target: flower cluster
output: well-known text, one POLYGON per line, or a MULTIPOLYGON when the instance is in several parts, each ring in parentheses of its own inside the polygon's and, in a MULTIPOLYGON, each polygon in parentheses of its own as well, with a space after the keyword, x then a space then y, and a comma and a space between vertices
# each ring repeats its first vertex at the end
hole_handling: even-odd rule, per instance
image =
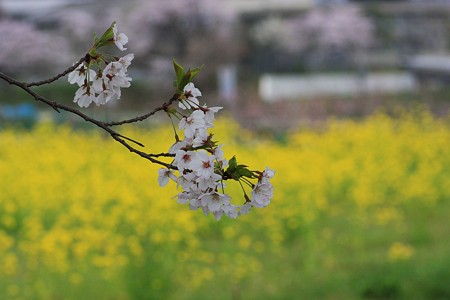
POLYGON ((213 127, 215 115, 222 107, 213 107, 201 106, 197 97, 201 96, 200 90, 196 88, 193 83, 189 83, 184 87, 179 99, 178 105, 183 112, 172 110, 170 114, 177 117, 179 121, 178 128, 184 132, 184 139, 180 140, 175 132, 176 141, 168 151, 174 156, 172 164, 178 171, 178 177, 172 169, 160 168, 158 178, 160 186, 165 186, 170 179, 176 182, 178 186, 182 188, 182 192, 177 195, 178 203, 183 204, 189 204, 190 209, 196 210, 200 207, 207 216, 211 212, 218 221, 224 214, 233 219, 242 214, 246 214, 252 206, 262 208, 268 205, 273 194, 273 188, 269 180, 274 176, 274 172, 268 168, 262 172, 249 170, 243 165, 238 165, 235 157, 229 160, 224 157, 223 146, 213 140, 213 134, 208 134, 208 129, 213 127), (225 193, 225 181, 231 178, 247 185, 252 188, 251 197, 248 197, 244 189, 245 204, 241 206, 231 204, 231 197, 225 193), (252 184, 249 179, 258 179, 257 184, 252 184))
MULTIPOLYGON (((172 121, 175 137, 175 142, 163 156, 172 158, 171 164, 156 162, 167 167, 159 170, 158 179, 160 186, 165 186, 171 179, 183 190, 177 195, 178 203, 187 204, 194 210, 201 208, 206 215, 212 213, 216 219, 220 220, 223 214, 233 219, 240 215, 245 214, 253 207, 262 208, 269 204, 273 195, 273 187, 269 180, 274 176, 274 171, 268 168, 263 171, 250 170, 246 165, 239 164, 234 156, 229 160, 225 158, 222 147, 208 130, 214 126, 215 116, 223 107, 210 107, 200 104, 198 97, 202 96, 200 90, 193 85, 192 80, 200 71, 201 67, 185 71, 183 67, 174 61, 174 67, 176 78, 173 84, 176 89, 174 97, 159 110, 164 110, 172 121), (239 182, 246 202, 241 205, 232 204, 230 196, 225 193, 225 183, 228 179, 239 182), (173 119, 178 119, 178 129, 183 132, 183 139, 179 138, 173 119), (178 101, 178 108, 172 108, 171 103, 178 101), (245 186, 251 190, 250 196, 246 193, 245 186)), ((93 102, 97 105, 105 104, 114 99, 119 99, 121 95, 121 88, 130 87, 131 79, 127 74, 127 69, 130 65, 135 55, 129 54, 119 58, 99 53, 98 49, 110 45, 114 45, 121 51, 127 50, 124 46, 128 43, 128 38, 124 33, 119 33, 114 21, 100 38, 95 37, 93 45, 83 61, 68 76, 69 83, 78 84, 79 88, 76 92, 74 100, 81 107, 87 107, 93 102), (106 57, 113 57, 112 61, 106 57), (90 68, 95 67, 97 71, 90 68)))
MULTIPOLYGON (((82 63, 75 70, 69 74, 68 79, 69 83, 74 84, 78 84, 79 88, 75 94, 74 101, 81 107, 87 107, 93 102, 98 106, 103 105, 112 100, 120 99, 121 95, 121 88, 128 88, 131 84, 131 77, 128 76, 127 69, 130 65, 134 57, 132 53, 119 58, 113 57, 113 61, 106 61, 105 56, 94 52, 95 50, 104 45, 98 40, 90 54, 90 60, 82 63), (96 66, 98 69, 97 73, 91 69, 92 66, 96 66), (105 64, 104 68, 101 67, 103 62, 105 64)), ((117 33, 117 27, 114 22, 111 28, 112 36, 109 40, 111 41, 122 51, 127 49, 123 47, 128 41, 128 37, 123 33, 117 33)), ((107 36, 108 32, 103 35, 107 36)))

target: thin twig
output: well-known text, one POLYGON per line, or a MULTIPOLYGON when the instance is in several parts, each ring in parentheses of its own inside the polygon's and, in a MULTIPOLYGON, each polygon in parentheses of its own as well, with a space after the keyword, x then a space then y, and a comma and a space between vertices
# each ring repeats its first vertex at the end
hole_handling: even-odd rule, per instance
POLYGON ((119 136, 138 145, 144 148, 145 146, 141 143, 135 140, 120 134, 118 134, 119 136))
POLYGON ((51 107, 57 111, 62 110, 72 113, 79 116, 87 122, 91 123, 109 133, 112 138, 121 144, 125 147, 131 152, 136 154, 148 160, 153 163, 158 164, 170 169, 177 169, 176 167, 170 164, 165 163, 154 158, 155 157, 164 156, 162 155, 158 155, 148 154, 137 149, 133 147, 125 141, 125 139, 137 144, 143 147, 144 145, 130 138, 124 136, 112 129, 110 127, 107 123, 97 120, 83 113, 77 109, 70 107, 55 101, 50 100, 40 95, 31 89, 29 84, 22 82, 16 80, 1 72, 0 73, 0 78, 12 85, 14 85, 20 88, 29 94, 37 101, 43 102, 51 107))
POLYGON ((156 113, 163 110, 166 111, 169 106, 175 101, 179 99, 180 94, 174 94, 170 100, 159 107, 156 108, 152 111, 146 114, 130 119, 114 122, 108 122, 104 124, 109 127, 138 122, 142 121, 150 117, 156 113))
POLYGON ((161 153, 157 154, 148 154, 152 157, 175 157, 175 154, 169 153, 161 153))
POLYGON ((89 54, 85 54, 87 55, 83 57, 71 67, 66 70, 63 72, 51 78, 44 80, 35 82, 27 83, 26 84, 27 87, 36 86, 38 86, 51 83, 68 74, 73 71, 81 64, 86 61, 89 61, 90 57, 89 54))

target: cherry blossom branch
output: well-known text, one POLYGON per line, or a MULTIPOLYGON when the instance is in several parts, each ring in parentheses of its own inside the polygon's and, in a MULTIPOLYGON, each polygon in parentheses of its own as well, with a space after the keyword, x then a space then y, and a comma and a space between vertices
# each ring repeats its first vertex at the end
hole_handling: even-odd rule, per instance
POLYGON ((159 107, 156 108, 152 111, 144 115, 129 119, 116 122, 110 122, 104 124, 107 126, 115 126, 137 122, 142 121, 150 117, 156 113, 163 110, 167 111, 168 108, 173 102, 178 100, 181 94, 175 93, 170 100, 159 107))
POLYGON ((212 213, 218 221, 223 215, 233 218, 248 213, 251 207, 262 208, 268 205, 273 195, 273 187, 269 180, 274 176, 274 171, 266 167, 265 171, 252 171, 245 165, 238 163, 235 156, 228 160, 225 156, 221 146, 214 138, 214 134, 207 131, 214 126, 215 114, 223 107, 209 107, 205 104, 201 105, 198 99, 202 94, 191 81, 200 71, 202 67, 186 70, 173 60, 176 78, 174 82, 175 94, 166 102, 144 115, 116 122, 104 122, 93 118, 72 107, 48 99, 35 92, 29 87, 52 83, 63 76, 68 75, 68 82, 80 86, 75 93, 74 101, 81 107, 87 107, 91 104, 102 105, 121 98, 121 88, 128 88, 131 84, 132 78, 128 76, 127 69, 134 58, 134 54, 128 54, 120 58, 98 52, 100 48, 114 44, 122 51, 126 50, 125 46, 129 39, 124 33, 118 33, 116 24, 114 21, 100 38, 95 37, 93 45, 87 54, 71 67, 56 76, 49 79, 30 83, 22 82, 0 72, 0 79, 20 88, 33 97, 36 101, 45 103, 58 112, 63 110, 76 115, 104 130, 116 141, 133 153, 163 167, 158 172, 158 181, 161 186, 165 186, 171 178, 183 191, 177 195, 178 203, 189 204, 190 209, 202 209, 205 214, 212 213), (132 146, 130 142, 144 148, 143 144, 112 129, 112 127, 143 121, 160 111, 165 111, 172 122, 175 136, 175 142, 166 153, 146 153, 132 146), (232 204, 230 195, 225 194, 224 182, 228 180, 238 181, 244 193, 245 203, 241 205, 232 204), (183 131, 183 139, 179 138, 172 116, 179 120, 178 129, 183 131), (251 198, 247 195, 244 185, 251 189, 251 198), (171 163, 164 163, 160 158, 170 159, 171 163), (175 102, 178 104, 178 109, 171 105, 175 102))
POLYGON ((71 67, 67 69, 63 72, 51 78, 45 80, 28 83, 26 85, 27 87, 44 85, 45 84, 49 84, 68 74, 76 69, 81 64, 90 60, 90 56, 91 55, 87 54, 78 61, 71 67))
POLYGON ((148 160, 153 163, 161 165, 167 168, 176 170, 176 167, 170 164, 168 164, 154 158, 155 157, 160 157, 164 156, 168 157, 173 155, 167 154, 149 154, 139 150, 131 146, 126 140, 130 141, 142 147, 145 146, 141 143, 125 136, 119 133, 112 129, 104 122, 95 119, 83 113, 77 109, 70 107, 55 101, 50 100, 42 96, 31 89, 29 83, 21 82, 1 72, 0 73, 0 78, 12 85, 19 87, 33 97, 36 101, 45 103, 51 107, 58 112, 61 110, 63 110, 77 115, 86 121, 93 124, 107 132, 113 139, 121 144, 125 147, 131 152, 136 154, 148 160))

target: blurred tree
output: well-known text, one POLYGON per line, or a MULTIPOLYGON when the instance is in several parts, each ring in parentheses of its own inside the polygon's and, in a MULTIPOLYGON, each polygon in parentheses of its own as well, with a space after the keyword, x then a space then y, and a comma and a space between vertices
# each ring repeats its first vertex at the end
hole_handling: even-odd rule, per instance
POLYGON ((0 69, 11 74, 30 77, 30 74, 34 75, 45 74, 56 69, 61 67, 69 62, 68 55, 70 53, 67 41, 63 38, 50 32, 46 32, 36 29, 32 24, 20 21, 11 20, 4 18, 0 20, 0 35, 4 41, 0 45, 0 69))
POLYGON ((355 55, 360 51, 368 48, 375 43, 374 28, 374 24, 370 18, 366 17, 358 6, 354 5, 339 6, 341 7, 325 8, 310 11, 306 15, 291 19, 288 23, 289 36, 287 48, 294 53, 300 52, 307 66, 312 69, 321 69, 328 66, 341 67, 353 64, 355 55))
POLYGON ((101 33, 102 30, 110 25, 112 21, 111 17, 105 12, 99 13, 95 10, 89 10, 81 8, 74 8, 62 10, 56 14, 55 22, 58 26, 58 28, 63 35, 67 37, 70 42, 72 51, 80 55, 91 46, 92 41, 89 37, 93 36, 94 32, 101 33))
MULTIPOLYGON (((151 78, 155 82, 168 82, 167 78, 172 78, 172 59, 175 58, 184 65, 193 66, 204 64, 208 66, 202 77, 198 78, 200 85, 202 78, 214 77, 217 70, 222 64, 226 64, 233 60, 236 46, 232 41, 232 33, 236 19, 236 13, 227 6, 227 2, 219 0, 178 0, 154 1, 136 0, 107 5, 109 4, 82 6, 76 9, 68 9, 57 14, 59 26, 66 36, 71 36, 72 48, 82 51, 88 47, 85 37, 109 25, 113 17, 133 42, 129 47, 129 51, 135 54, 134 66, 140 69, 141 77, 151 78)), ((208 80, 209 85, 212 80, 208 80)))
MULTIPOLYGON (((325 6, 315 8, 305 13, 301 13, 291 17, 272 17, 266 18, 259 22, 252 28, 250 37, 259 45, 261 52, 269 53, 273 59, 264 59, 267 61, 286 62, 286 68, 301 64, 306 69, 315 70, 348 68, 356 63, 357 54, 373 45, 375 41, 375 26, 371 19, 363 14, 362 10, 356 5, 351 4, 340 6, 325 6)), ((280 67, 267 65, 269 71, 280 67)))
POLYGON ((187 65, 197 65, 204 64, 208 65, 208 72, 216 72, 217 67, 228 62, 233 59, 236 45, 232 41, 233 24, 236 18, 235 14, 227 5, 226 1, 216 0, 185 0, 151 1, 138 0, 130 9, 129 13, 125 16, 124 25, 130 37, 135 42, 131 50, 136 54, 136 61, 156 71, 160 74, 165 72, 170 75, 172 71, 170 60, 174 58, 187 65))

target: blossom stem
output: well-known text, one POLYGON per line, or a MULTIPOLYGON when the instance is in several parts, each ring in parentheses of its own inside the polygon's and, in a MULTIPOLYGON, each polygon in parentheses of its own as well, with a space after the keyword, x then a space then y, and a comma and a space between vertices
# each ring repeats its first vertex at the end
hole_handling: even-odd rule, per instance
POLYGON ((249 187, 253 188, 254 186, 254 185, 251 181, 244 177, 241 177, 239 181, 239 183, 241 179, 244 183, 246 183, 249 187))
MULTIPOLYGON (((188 99, 186 100, 185 101, 189 103, 190 107, 190 108, 194 107, 202 109, 201 108, 201 106, 193 101, 188 99)), ((194 110, 190 109, 188 110, 191 112, 194 110)))
POLYGON ((247 196, 246 198, 248 198, 247 194, 246 193, 245 189, 240 180, 238 181, 245 196, 247 196))
POLYGON ((185 107, 183 108, 190 110, 189 108, 191 108, 185 104, 185 103, 183 102, 188 100, 184 100, 181 104, 185 107))
POLYGON ((178 141, 179 141, 179 137, 176 131, 175 125, 171 116, 172 115, 168 113, 169 118, 171 122, 174 133, 175 140, 178 141))

